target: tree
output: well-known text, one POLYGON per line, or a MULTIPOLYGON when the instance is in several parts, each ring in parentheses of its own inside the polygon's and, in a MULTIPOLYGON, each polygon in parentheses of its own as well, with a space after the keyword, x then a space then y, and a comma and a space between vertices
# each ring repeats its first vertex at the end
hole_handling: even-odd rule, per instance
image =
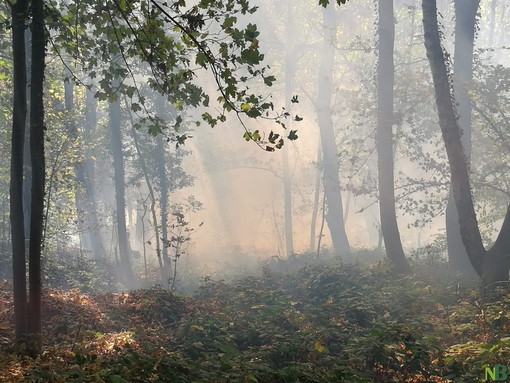
POLYGON ((15 317, 15 335, 18 342, 23 341, 27 334, 27 298, 26 275, 25 242, 24 214, 23 205, 23 158, 27 109, 27 94, 26 87, 27 81, 25 47, 25 31, 28 18, 28 0, 21 0, 11 4, 12 36, 13 68, 13 100, 12 123, 11 160, 10 185, 10 213, 13 268, 13 282, 15 317))
MULTIPOLYGON (((41 349, 41 251, 43 247, 43 221, 45 174, 43 85, 45 70, 45 14, 48 28, 59 32, 51 35, 53 50, 58 57, 66 50, 91 78, 99 77, 95 95, 100 100, 109 100, 113 136, 116 140, 115 153, 121 153, 122 143, 119 133, 119 105, 114 103, 123 94, 129 96, 131 109, 136 113, 145 110, 144 97, 140 94, 134 68, 138 68, 153 89, 166 96, 167 100, 180 112, 187 106, 207 108, 211 99, 218 101, 219 112, 204 112, 200 121, 194 121, 198 125, 204 121, 212 126, 226 120, 228 113, 233 112, 245 130, 245 137, 269 152, 282 147, 283 140, 272 141, 246 128, 243 118, 265 118, 280 121, 290 114, 285 111, 273 115, 274 105, 265 95, 251 91, 248 85, 252 79, 257 78, 266 86, 271 86, 276 79, 267 73, 262 63, 264 56, 259 50, 257 25, 251 24, 238 28, 238 15, 252 14, 257 9, 244 0, 204 1, 192 6, 186 6, 185 2, 163 3, 155 0, 126 2, 100 3, 93 1, 59 3, 46 7, 43 0, 10 2, 13 24, 14 90, 11 173, 11 220, 17 341, 27 341, 30 353, 37 354, 41 349), (30 113, 30 152, 32 172, 32 184, 30 200, 29 298, 27 307, 25 256, 25 230, 23 226, 23 153, 27 113, 25 32, 30 9, 32 18, 30 113), (212 98, 194 81, 202 68, 211 70, 221 96, 212 98), (120 58, 124 65, 113 68, 108 64, 114 57, 120 58), (208 29, 213 23, 216 28, 213 33, 208 29)), ((129 280, 130 271, 127 235, 122 227, 119 231, 122 267, 129 280)), ((119 187, 117 215, 125 229, 124 202, 119 187)), ((177 132, 183 123, 182 112, 178 113, 171 125, 177 132)), ((113 165, 118 174, 122 173, 122 164, 117 155, 113 165)), ((175 141, 182 144, 188 135, 175 134, 175 141)), ((154 116, 146 115, 139 119, 154 123, 154 116)), ((159 133, 154 124, 148 128, 154 134, 159 133)), ((290 131, 288 139, 296 139, 295 131, 290 131)), ((73 73, 71 81, 81 82, 77 75, 73 73)), ((86 84, 89 89, 94 89, 94 84, 86 84)))
MULTIPOLYGON (((461 139, 464 152, 469 165, 471 154, 471 112, 472 108, 469 92, 472 87, 473 65, 473 55, 476 17, 480 1, 476 0, 463 1, 455 0, 455 41, 453 82, 455 99, 457 103, 458 124, 462 131, 461 139)), ((447 240, 449 261, 452 268, 470 276, 475 275, 460 236, 459 217, 456 209, 452 191, 450 187, 446 216, 447 240)))
POLYGON ((451 183, 459 219, 461 237, 472 265, 486 287, 490 286, 500 281, 508 281, 510 264, 510 206, 508 208, 501 229, 493 246, 487 251, 484 247, 478 225, 472 197, 467 161, 462 147, 461 134, 456 117, 450 92, 450 83, 447 71, 438 29, 436 0, 422 0, 425 45, 433 79, 436 103, 441 130, 447 153, 451 176, 451 183))
POLYGON ((121 127, 121 110, 120 101, 118 98, 113 100, 109 104, 109 120, 111 147, 113 160, 116 209, 116 216, 120 273, 120 279, 126 286, 133 287, 137 285, 131 265, 131 254, 128 240, 126 224, 125 178, 124 163, 123 145, 121 127))
POLYGON ((32 0, 31 6, 32 16, 32 57, 31 80, 30 109, 30 147, 32 174, 30 235, 29 252, 29 313, 28 330, 31 335, 32 339, 29 343, 29 349, 32 354, 39 354, 42 349, 42 343, 41 332, 42 328, 41 305, 41 290, 42 286, 41 257, 43 242, 43 226, 45 179, 44 130, 44 122, 43 87, 45 67, 46 36, 44 17, 44 0, 32 0))
POLYGON ((381 229, 387 255, 396 271, 403 273, 410 273, 410 268, 405 257, 400 237, 396 216, 394 185, 394 170, 393 137, 392 128, 395 122, 393 110, 394 62, 393 58, 394 44, 394 28, 393 1, 378 1, 379 21, 378 34, 379 38, 378 51, 377 84, 377 102, 378 106, 376 140, 378 172, 378 183, 381 229))
POLYGON ((345 226, 343 218, 343 210, 339 176, 338 156, 335 137, 331 117, 332 78, 332 70, 334 62, 334 51, 331 45, 331 39, 336 26, 334 10, 334 6, 331 5, 323 9, 323 16, 325 27, 323 42, 323 48, 319 72, 319 80, 317 100, 317 111, 323 157, 323 178, 326 202, 327 202, 327 212, 325 216, 331 235, 335 251, 343 255, 350 255, 350 250, 349 242, 345 230, 345 226))

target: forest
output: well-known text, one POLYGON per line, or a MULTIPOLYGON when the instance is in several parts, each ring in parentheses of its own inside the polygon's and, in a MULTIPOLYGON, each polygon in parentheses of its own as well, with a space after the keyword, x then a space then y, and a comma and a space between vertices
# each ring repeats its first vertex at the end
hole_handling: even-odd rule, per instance
POLYGON ((0 6, 0 382, 77 382, 113 383, 178 382, 309 383, 316 382, 437 382, 510 382, 510 40, 508 0, 84 0, 4 0, 0 6))

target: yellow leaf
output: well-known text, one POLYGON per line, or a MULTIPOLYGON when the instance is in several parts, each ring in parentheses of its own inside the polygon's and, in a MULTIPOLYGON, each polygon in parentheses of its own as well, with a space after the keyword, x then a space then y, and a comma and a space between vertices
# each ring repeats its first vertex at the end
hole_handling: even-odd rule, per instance
POLYGON ((314 345, 315 350, 320 353, 327 352, 329 351, 325 345, 319 340, 317 340, 314 345))
POLYGON ((248 111, 250 108, 250 104, 246 103, 242 103, 241 106, 241 110, 244 111, 248 111))

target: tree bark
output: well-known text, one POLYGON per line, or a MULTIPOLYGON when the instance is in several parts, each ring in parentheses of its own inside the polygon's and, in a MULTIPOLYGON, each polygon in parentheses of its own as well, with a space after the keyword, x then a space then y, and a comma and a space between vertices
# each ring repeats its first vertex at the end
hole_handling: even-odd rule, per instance
POLYGON ((43 88, 45 65, 45 49, 44 0, 33 0, 31 5, 32 13, 32 53, 30 119, 30 143, 32 174, 30 238, 29 251, 29 320, 28 324, 30 335, 29 352, 33 354, 40 354, 42 350, 41 332, 42 328, 41 307, 42 282, 41 277, 41 255, 43 242, 44 189, 45 183, 44 128, 43 88))
POLYGON ((25 239, 26 240, 30 238, 30 228, 31 206, 31 184, 32 180, 31 169, 30 138, 30 129, 29 125, 30 115, 30 84, 32 56, 31 49, 32 32, 28 26, 25 31, 26 73, 27 82, 26 80, 27 105, 26 124, 24 142, 23 167, 23 192, 25 239))
POLYGON ((343 219, 343 209, 340 185, 339 173, 338 156, 334 131, 331 119, 332 77, 332 71, 334 60, 334 50, 331 44, 332 31, 336 26, 334 11, 334 7, 331 3, 327 8, 323 9, 323 18, 326 30, 325 31, 323 41, 323 48, 319 72, 319 86, 317 100, 317 110, 323 156, 323 177, 327 206, 326 220, 331 236, 335 252, 344 256, 350 254, 350 245, 345 230, 345 225, 343 219))
POLYGON ((377 78, 377 94, 378 110, 376 140, 378 170, 379 198, 381 228, 387 256, 391 262, 394 269, 400 273, 407 273, 411 271, 403 250, 396 215, 394 187, 394 169, 393 136, 392 130, 394 119, 393 111, 394 63, 394 24, 393 1, 381 1, 379 3, 379 27, 378 32, 379 38, 377 78))
POLYGON ((10 214, 13 267, 13 286, 15 321, 15 333, 16 341, 20 343, 24 340, 27 332, 27 300, 26 277, 25 236, 23 200, 23 161, 25 130, 27 111, 27 79, 25 41, 25 33, 28 4, 28 0, 19 0, 11 6, 12 22, 13 83, 13 102, 10 183, 10 214))
MULTIPOLYGON (((479 6, 480 0, 455 0, 455 13, 456 17, 455 32, 454 71, 453 79, 455 99, 457 103, 458 124, 462 132, 461 138, 465 156, 469 164, 471 153, 471 129, 471 113, 472 107, 469 92, 472 86, 474 41, 476 17, 479 6)), ((468 276, 477 275, 471 264, 460 235, 459 218, 451 187, 446 212, 447 241, 449 262, 452 269, 460 271, 468 276)))

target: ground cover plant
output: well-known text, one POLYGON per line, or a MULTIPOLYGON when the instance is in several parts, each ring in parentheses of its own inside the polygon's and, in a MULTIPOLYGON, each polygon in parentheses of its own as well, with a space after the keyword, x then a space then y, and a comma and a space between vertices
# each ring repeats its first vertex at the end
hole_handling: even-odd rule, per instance
POLYGON ((371 265, 348 264, 335 260, 326 264, 308 265, 282 273, 267 267, 256 275, 229 282, 205 278, 195 295, 179 295, 160 288, 103 294, 86 294, 77 290, 47 289, 44 295, 44 352, 35 359, 23 356, 20 350, 12 349, 12 286, 4 280, 0 284, 0 382, 13 382, 292 382, 483 382, 485 366, 505 364, 509 357, 510 293, 502 290, 496 302, 487 300, 474 284, 459 281, 442 272, 440 262, 415 265, 416 274, 412 276, 397 276, 384 264, 371 265))

